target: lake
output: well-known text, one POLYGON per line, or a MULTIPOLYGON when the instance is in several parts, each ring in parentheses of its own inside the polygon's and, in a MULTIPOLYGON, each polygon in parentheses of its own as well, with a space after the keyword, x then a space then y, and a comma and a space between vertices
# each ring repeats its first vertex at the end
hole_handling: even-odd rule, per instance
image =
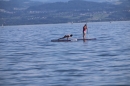
POLYGON ((71 23, 61 24, 52 24, 30 25, 6 26, 0 27, 0 86, 111 86, 109 85, 116 86, 120 85, 125 86, 130 86, 130 21, 117 21, 115 22, 90 22, 86 25, 88 25, 88 31, 87 38, 95 38, 98 40, 81 41, 83 40, 72 42, 51 42, 52 39, 56 39, 62 37, 67 34, 73 34, 73 38, 82 38, 82 28, 85 23, 77 23, 69 24, 71 23))

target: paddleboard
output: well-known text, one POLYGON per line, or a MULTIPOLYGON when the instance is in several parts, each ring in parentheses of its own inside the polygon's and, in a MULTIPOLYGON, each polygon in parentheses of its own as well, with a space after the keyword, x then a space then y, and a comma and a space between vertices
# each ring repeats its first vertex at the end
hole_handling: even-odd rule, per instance
POLYGON ((54 39, 50 41, 52 42, 74 42, 80 40, 96 40, 96 38, 88 38, 86 39, 67 39, 69 40, 65 39, 54 39))
POLYGON ((78 40, 76 39, 67 39, 69 40, 65 39, 53 39, 55 40, 51 40, 51 42, 73 42, 78 40))
POLYGON ((86 39, 76 39, 79 40, 96 40, 96 38, 88 38, 86 39))

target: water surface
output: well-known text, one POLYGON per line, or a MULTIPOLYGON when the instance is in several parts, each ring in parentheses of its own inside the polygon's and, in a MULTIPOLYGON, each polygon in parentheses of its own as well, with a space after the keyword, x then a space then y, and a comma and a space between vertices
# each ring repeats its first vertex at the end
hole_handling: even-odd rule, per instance
POLYGON ((82 38, 82 28, 85 23, 63 24, 56 24, 30 25, 12 26, 8 26, 0 27, 0 86, 100 86, 104 86, 114 85, 112 86, 121 85, 130 85, 130 21, 124 21, 120 22, 98 22, 88 23, 88 31, 87 38, 95 38, 98 40, 84 41, 86 42, 81 41, 73 42, 52 42, 49 40, 62 37, 66 34, 73 34, 73 38, 82 38))

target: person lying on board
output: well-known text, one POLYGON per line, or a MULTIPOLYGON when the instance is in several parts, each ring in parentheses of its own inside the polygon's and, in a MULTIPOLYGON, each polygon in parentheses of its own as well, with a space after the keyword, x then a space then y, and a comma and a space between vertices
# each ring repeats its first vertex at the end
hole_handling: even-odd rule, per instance
POLYGON ((68 41, 68 37, 69 38, 73 36, 71 33, 70 35, 66 35, 63 37, 58 39, 58 40, 62 39, 67 38, 68 41))

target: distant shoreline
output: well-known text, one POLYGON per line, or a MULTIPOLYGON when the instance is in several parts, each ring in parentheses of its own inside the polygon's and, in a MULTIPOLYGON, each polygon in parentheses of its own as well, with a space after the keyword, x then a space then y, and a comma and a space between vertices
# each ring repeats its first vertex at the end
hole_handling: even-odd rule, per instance
POLYGON ((120 21, 94 21, 82 22, 76 22, 70 23, 72 22, 60 23, 45 23, 39 24, 41 23, 37 24, 12 24, 4 25, 3 23, 3 26, 2 25, 1 23, 1 27, 3 27, 6 26, 16 26, 29 25, 42 25, 46 24, 44 25, 55 24, 69 24, 82 23, 88 23, 101 22, 111 22, 109 23, 115 22, 119 22, 130 21, 130 20, 124 20, 120 21))

